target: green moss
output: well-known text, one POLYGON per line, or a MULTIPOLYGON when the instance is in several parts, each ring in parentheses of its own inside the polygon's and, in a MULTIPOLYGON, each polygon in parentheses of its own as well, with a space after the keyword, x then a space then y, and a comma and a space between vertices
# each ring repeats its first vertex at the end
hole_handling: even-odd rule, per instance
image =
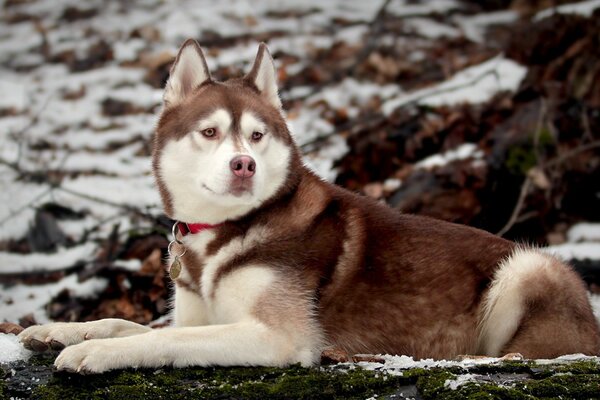
MULTIPOLYGON (((105 374, 84 376, 65 373, 51 373, 49 367, 31 366, 27 373, 35 374, 46 371, 46 378, 26 392, 12 380, 7 380, 6 369, 0 383, 0 398, 14 397, 57 400, 76 399, 208 399, 225 398, 248 399, 286 399, 291 398, 314 399, 349 399, 391 395, 408 390, 425 399, 455 400, 462 399, 513 399, 578 398, 600 398, 600 365, 594 361, 584 361, 554 365, 541 365, 528 361, 511 361, 502 363, 478 365, 467 368, 458 366, 446 368, 417 368, 403 371, 401 376, 380 373, 342 365, 330 368, 304 368, 297 366, 286 368, 197 368, 113 371, 105 374), (446 383, 466 373, 479 375, 476 380, 467 382, 453 390, 446 383)), ((21 376, 22 381, 31 381, 31 376, 21 376)))
POLYGON ((527 172, 538 163, 537 155, 535 150, 536 146, 539 152, 543 154, 550 150, 555 144, 555 139, 551 132, 545 128, 541 128, 540 130, 531 134, 527 139, 525 143, 516 144, 509 148, 506 157, 505 165, 510 172, 517 175, 526 175, 527 172), (535 142, 537 139, 537 145, 535 142))
POLYGON ((446 381, 454 381, 458 376, 446 370, 434 369, 427 374, 419 377, 417 383, 417 387, 425 399, 435 399, 439 398, 440 394, 447 390, 445 386, 446 381))
POLYGON ((518 146, 514 146, 509 149, 506 159, 506 166, 509 171, 513 174, 518 175, 524 175, 533 167, 537 164, 537 158, 533 150, 532 146, 528 145, 524 146, 520 145, 518 146))
POLYGON ((194 399, 229 398, 258 399, 271 398, 276 399, 299 398, 310 399, 363 398, 390 393, 412 378, 397 377, 356 369, 346 371, 324 370, 317 368, 304 368, 294 366, 286 369, 268 368, 204 368, 168 369, 156 371, 146 370, 135 371, 131 370, 112 372, 96 376, 83 376, 62 373, 56 375, 44 386, 37 388, 31 398, 42 399, 140 399, 149 398, 194 399))

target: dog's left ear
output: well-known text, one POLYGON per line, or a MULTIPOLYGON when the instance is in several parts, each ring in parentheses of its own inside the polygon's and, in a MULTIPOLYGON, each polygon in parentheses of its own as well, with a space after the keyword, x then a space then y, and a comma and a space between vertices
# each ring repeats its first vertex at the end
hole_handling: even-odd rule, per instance
POLYGON ((279 110, 281 110, 282 106, 278 93, 276 72, 272 58, 265 43, 260 43, 258 51, 253 67, 244 79, 258 88, 260 92, 273 106, 279 110))

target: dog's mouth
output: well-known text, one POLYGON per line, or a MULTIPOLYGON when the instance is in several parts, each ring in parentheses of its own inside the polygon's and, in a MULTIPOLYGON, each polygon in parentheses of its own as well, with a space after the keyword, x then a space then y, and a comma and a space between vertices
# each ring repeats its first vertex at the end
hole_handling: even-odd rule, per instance
POLYGON ((211 193, 211 194, 224 196, 230 194, 236 197, 240 197, 246 194, 252 194, 252 189, 253 187, 252 180, 248 179, 233 179, 228 189, 221 193, 218 192, 210 188, 210 187, 203 183, 202 186, 205 190, 211 193))
POLYGON ((231 181, 228 192, 234 196, 239 197, 245 194, 252 194, 253 183, 251 179, 245 179, 235 178, 231 181))

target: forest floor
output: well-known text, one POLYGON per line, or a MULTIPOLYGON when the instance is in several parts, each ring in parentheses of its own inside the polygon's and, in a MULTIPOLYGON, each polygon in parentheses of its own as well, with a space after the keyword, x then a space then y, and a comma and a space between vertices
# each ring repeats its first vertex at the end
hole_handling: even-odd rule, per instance
MULTIPOLYGON (((322 178, 386 202, 397 209, 479 227, 510 239, 540 245, 570 261, 586 280, 595 305, 600 283, 600 57, 600 1, 528 1, 390 0, 381 2, 296 0, 285 3, 235 0, 216 2, 139 0, 124 2, 85 1, 0 0, 0 279, 0 320, 24 326, 51 321, 82 321, 113 316, 147 324, 164 324, 171 287, 163 267, 171 221, 162 214, 159 197, 150 172, 151 139, 169 69, 179 45, 188 37, 196 38, 206 51, 210 70, 220 80, 245 73, 261 41, 267 42, 278 68, 281 94, 291 129, 309 164, 322 178)), ((7 332, 15 326, 0 325, 7 332)))

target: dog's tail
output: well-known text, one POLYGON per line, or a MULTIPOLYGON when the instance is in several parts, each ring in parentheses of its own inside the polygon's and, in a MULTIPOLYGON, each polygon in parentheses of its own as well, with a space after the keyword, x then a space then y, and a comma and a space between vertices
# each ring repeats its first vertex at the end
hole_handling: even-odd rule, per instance
POLYGON ((545 358, 574 353, 597 354, 600 350, 600 339, 598 325, 591 308, 583 282, 573 270, 556 257, 536 249, 522 247, 518 247, 508 258, 502 261, 495 274, 482 306, 479 328, 478 353, 493 356, 500 356, 506 353, 518 352, 529 358, 545 358))

